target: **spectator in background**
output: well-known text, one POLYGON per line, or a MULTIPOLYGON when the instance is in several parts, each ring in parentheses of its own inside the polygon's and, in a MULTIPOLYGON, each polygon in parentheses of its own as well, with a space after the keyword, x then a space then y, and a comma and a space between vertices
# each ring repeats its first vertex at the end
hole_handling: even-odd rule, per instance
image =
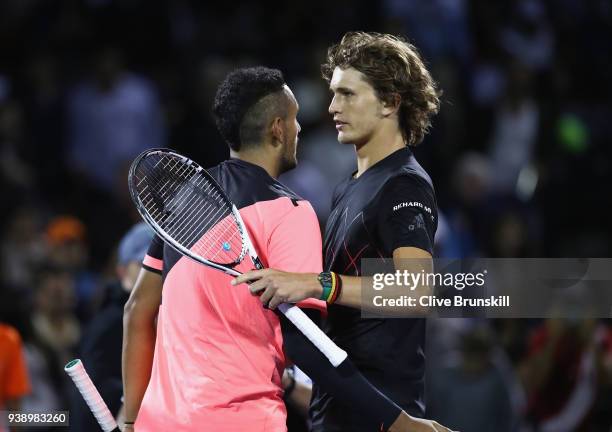
POLYGON ((73 177, 70 200, 73 206, 70 211, 80 217, 88 227, 96 227, 89 231, 92 259, 92 266, 98 266, 106 260, 108 252, 114 247, 115 243, 133 222, 128 219, 126 209, 131 207, 126 189, 127 170, 131 161, 144 149, 166 146, 166 134, 163 115, 155 86, 144 77, 126 70, 118 48, 105 46, 94 52, 92 76, 78 84, 67 96, 67 146, 66 161, 73 177))
MULTIPOLYGON (((122 383, 121 358, 123 331, 123 308, 133 287, 140 270, 142 261, 154 234, 145 223, 138 223, 122 239, 118 248, 116 272, 117 278, 115 282, 108 287, 109 297, 108 303, 91 322, 80 341, 80 356, 92 380, 109 407, 112 414, 116 416, 121 405, 121 397, 123 393, 122 383)), ((86 431, 95 430, 98 424, 79 394, 75 391, 72 398, 71 427, 76 431, 86 431)))
POLYGON ((68 105, 69 141, 67 158, 71 169, 91 182, 93 187, 112 193, 117 191, 118 177, 123 167, 143 150, 154 147, 163 147, 165 143, 164 119, 154 86, 144 78, 125 70, 122 57, 117 48, 107 46, 96 52, 93 62, 93 69, 91 78, 77 85, 69 96, 68 105))
MULTIPOLYGON (((0 285, 0 322, 7 323, 17 329, 23 341, 24 357, 27 368, 31 391, 21 398, 21 410, 28 412, 47 412, 66 408, 63 398, 63 387, 66 382, 66 376, 53 349, 42 340, 33 329, 30 316, 31 310, 30 299, 26 295, 30 290, 20 290, 0 285)), ((36 432, 48 432, 48 428, 36 427, 36 432)), ((0 342, 0 358, 5 352, 5 348, 0 342)), ((4 376, 0 359, 0 383, 4 376)), ((0 432, 6 432, 2 428, 0 423, 0 432)))
POLYGON ((544 321, 530 334, 528 352, 519 366, 519 373, 528 397, 528 419, 531 425, 542 431, 553 432, 583 430, 608 431, 610 426, 609 404, 607 410, 602 411, 602 402, 611 395, 610 386, 610 378, 612 371, 612 333, 609 327, 593 319, 581 320, 552 318, 544 321))
POLYGON ((531 86, 532 76, 529 70, 518 63, 514 63, 508 70, 508 80, 505 98, 497 110, 489 150, 493 171, 496 175, 492 178, 494 187, 498 193, 519 194, 518 182, 521 172, 532 164, 540 125, 540 109, 535 99, 531 86))
POLYGON ((49 262, 54 266, 71 274, 74 281, 74 294, 76 298, 76 311, 82 322, 87 320, 91 312, 93 299, 98 287, 98 279, 95 273, 90 270, 89 263, 89 249, 87 241, 87 230, 85 225, 81 220, 69 215, 57 216, 47 225, 45 234, 47 243, 49 262))
POLYGON ((428 415, 463 432, 497 431, 496 432, 512 431, 518 420, 513 413, 509 392, 501 372, 493 362, 492 351, 494 347, 491 334, 485 326, 475 326, 462 334, 460 353, 456 358, 450 356, 447 365, 429 376, 431 380, 428 398, 428 415))
MULTIPOLYGON (((24 357, 22 344, 20 336, 16 329, 10 326, 0 323, 0 410, 21 410, 21 398, 30 392, 30 387, 27 370, 24 357)), ((2 423, 5 419, 0 417, 0 431, 4 431, 2 423)))
POLYGON ((484 217, 484 210, 487 200, 490 196, 490 185, 492 176, 490 162, 484 155, 474 152, 464 154, 454 167, 453 180, 453 197, 452 206, 448 211, 449 237, 446 242, 443 256, 457 258, 482 256, 484 252, 483 230, 482 221, 484 217))
POLYGON ((36 188, 48 201, 65 203, 67 197, 65 186, 68 179, 63 159, 65 143, 66 114, 64 81, 66 77, 61 70, 61 60, 54 51, 49 52, 44 49, 40 49, 29 58, 23 68, 23 75, 25 79, 23 101, 25 123, 28 128, 26 136, 27 144, 20 148, 24 161, 28 163, 35 178, 36 188))
MULTIPOLYGON (((0 182, 5 183, 11 189, 17 191, 29 190, 33 185, 33 173, 31 169, 23 159, 19 150, 25 140, 25 136, 23 110, 19 101, 15 100, 8 100, 2 101, 2 96, 0 93, 0 182)), ((0 87, 7 84, 2 83, 4 77, 0 76, 0 87)))
POLYGON ((546 8, 542 0, 521 0, 516 2, 511 2, 512 6, 510 24, 503 29, 500 36, 500 42, 502 49, 515 58, 520 59, 521 63, 535 71, 547 69, 551 65, 553 57, 555 40, 546 16, 546 8))
POLYGON ((8 286, 21 291, 26 291, 34 284, 33 275, 37 267, 46 259, 47 251, 42 233, 41 211, 34 207, 24 206, 13 210, 8 217, 8 221, 3 232, 2 242, 0 244, 0 279, 8 286))
POLYGON ((39 272, 34 294, 34 307, 31 320, 35 336, 43 343, 52 349, 55 358, 59 364, 64 364, 72 359, 76 345, 80 336, 80 325, 74 313, 75 295, 74 281, 69 271, 48 265, 42 268, 39 272))

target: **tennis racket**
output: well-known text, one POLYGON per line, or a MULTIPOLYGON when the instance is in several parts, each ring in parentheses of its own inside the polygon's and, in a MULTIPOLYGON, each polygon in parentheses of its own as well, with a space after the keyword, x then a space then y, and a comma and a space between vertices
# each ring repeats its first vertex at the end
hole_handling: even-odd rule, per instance
POLYGON ((116 422, 111 413, 89 376, 80 359, 75 359, 66 364, 64 370, 71 378, 95 417, 104 432, 118 432, 119 430, 116 422))
MULTIPOLYGON (((152 149, 144 152, 135 159, 130 168, 128 182, 132 199, 142 217, 163 240, 181 254, 205 265, 233 276, 242 274, 234 268, 248 255, 256 269, 262 269, 263 265, 258 257, 239 212, 225 192, 209 173, 192 160, 168 149, 152 149)), ((347 358, 347 353, 340 348, 297 306, 282 303, 278 308, 329 360, 335 368, 347 358)))

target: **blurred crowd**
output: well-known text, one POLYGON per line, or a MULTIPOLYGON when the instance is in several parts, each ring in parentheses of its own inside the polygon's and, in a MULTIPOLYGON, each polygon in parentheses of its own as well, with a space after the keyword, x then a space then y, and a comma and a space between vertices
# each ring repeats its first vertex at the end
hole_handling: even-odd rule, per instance
MULTIPOLYGON (((138 152, 151 147, 172 147, 209 167, 227 158, 228 150, 216 130, 210 112, 214 91, 223 76, 237 66, 260 64, 282 69, 300 104, 299 167, 281 179, 314 205, 323 227, 327 217, 333 187, 354 168, 353 148, 340 146, 327 110, 330 96, 318 70, 328 46, 349 30, 381 31, 402 35, 418 47, 443 92, 442 108, 429 135, 415 153, 434 181, 441 215, 435 244, 438 257, 612 257, 611 196, 605 188, 612 183, 612 104, 612 2, 605 0, 357 0, 280 2, 274 1, 201 2, 194 0, 7 0, 0 2, 0 188, 7 200, 0 200, 0 322, 15 328, 24 350, 27 378, 15 396, 26 410, 68 409, 71 393, 62 369, 66 361, 83 353, 83 335, 109 303, 126 300, 116 289, 123 273, 118 272, 117 248, 121 238, 138 219, 127 192, 127 168, 138 152)), ((610 320, 493 320, 439 319, 428 323, 428 416, 461 431, 612 431, 612 325, 610 320)), ((9 399, 0 387, 0 408, 9 399)))

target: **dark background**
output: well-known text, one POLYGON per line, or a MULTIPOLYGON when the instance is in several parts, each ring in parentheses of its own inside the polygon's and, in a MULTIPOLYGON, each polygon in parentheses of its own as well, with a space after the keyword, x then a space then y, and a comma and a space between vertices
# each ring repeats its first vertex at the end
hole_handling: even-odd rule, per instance
MULTIPOLYGON (((79 333, 108 300, 108 284, 115 279, 114 251, 121 236, 138 218, 127 193, 126 172, 133 157, 146 147, 169 146, 209 167, 228 157, 228 151, 214 127, 210 111, 215 88, 228 71, 240 66, 261 64, 282 69, 301 106, 300 167, 283 178, 297 192, 313 202, 323 225, 329 208, 329 195, 335 184, 352 170, 353 150, 337 143, 327 108, 330 98, 318 71, 327 47, 349 30, 379 31, 402 35, 418 47, 443 92, 441 111, 416 155, 434 179, 441 215, 436 242, 439 257, 611 257, 612 234, 610 216, 612 97, 612 2, 601 0, 452 1, 448 0, 198 2, 194 1, 92 0, 87 1, 5 0, 0 3, 0 188, 5 198, 0 203, 0 320, 18 327, 24 339, 34 390, 24 406, 34 409, 66 408, 66 385, 59 365, 76 354, 79 333), (58 324, 45 330, 43 321, 58 324)), ((431 320, 428 392, 430 415, 464 431, 537 429, 563 412, 565 430, 610 431, 612 419, 612 339, 609 321, 475 320, 431 320)))

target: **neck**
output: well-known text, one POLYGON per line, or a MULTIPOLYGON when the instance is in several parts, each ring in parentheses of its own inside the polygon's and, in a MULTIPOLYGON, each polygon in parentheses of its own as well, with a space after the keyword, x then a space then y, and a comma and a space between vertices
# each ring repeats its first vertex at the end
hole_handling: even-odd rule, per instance
POLYGON ((358 169, 355 178, 361 176, 365 171, 378 162, 396 151, 405 147, 406 144, 400 131, 396 127, 395 130, 387 132, 383 130, 379 133, 375 134, 372 138, 365 143, 359 146, 355 145, 357 157, 357 165, 358 169))
POLYGON ((276 178, 281 174, 280 169, 280 163, 277 157, 264 150, 265 146, 259 146, 253 150, 246 150, 238 151, 230 150, 230 156, 233 158, 248 162, 259 166, 265 170, 271 177, 276 178))

